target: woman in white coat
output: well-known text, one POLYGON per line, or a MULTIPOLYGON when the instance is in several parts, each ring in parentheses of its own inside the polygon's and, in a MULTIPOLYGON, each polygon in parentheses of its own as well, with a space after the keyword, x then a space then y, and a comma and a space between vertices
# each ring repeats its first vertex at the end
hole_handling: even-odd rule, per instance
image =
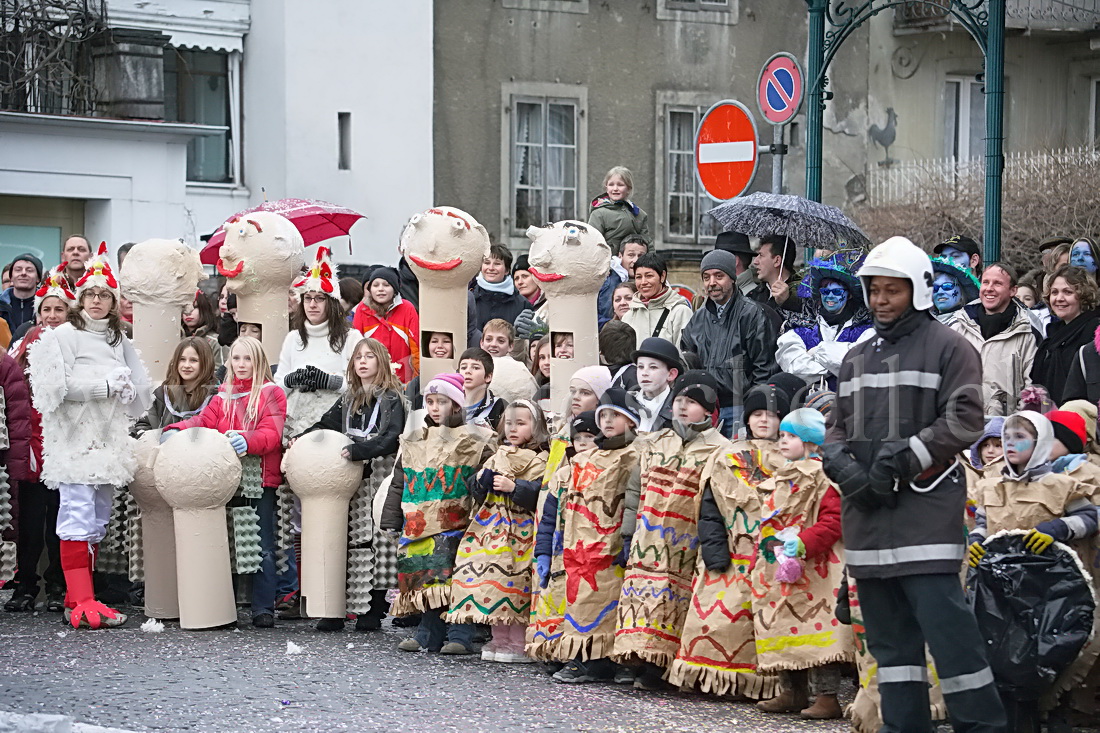
POLYGON ((125 336, 119 311, 120 289, 109 264, 105 245, 101 245, 98 255, 90 261, 84 276, 76 282, 77 307, 69 313, 68 321, 43 335, 29 350, 30 374, 34 405, 42 416, 44 454, 42 478, 48 487, 60 491, 57 532, 60 539, 61 563, 66 582, 65 619, 75 627, 85 625, 93 629, 122 625, 127 617, 95 600, 92 577, 98 543, 104 538, 116 487, 128 485, 136 468, 135 441, 130 435, 131 424, 147 410, 152 401, 148 375, 130 340, 125 336))
POLYGON ((283 387, 287 395, 287 417, 284 430, 284 440, 299 434, 317 422, 345 390, 344 377, 348 363, 362 334, 350 328, 339 302, 338 276, 330 258, 330 249, 319 246, 315 262, 308 274, 293 284, 300 297, 296 320, 298 327, 287 334, 281 351, 276 381, 283 387))
POLYGON ((846 354, 855 344, 871 338, 874 333, 871 316, 863 301, 863 293, 858 279, 852 274, 858 270, 863 258, 845 253, 840 253, 826 259, 815 259, 810 264, 808 274, 799 289, 799 295, 805 299, 806 309, 801 313, 788 315, 785 329, 778 339, 776 357, 779 367, 785 372, 797 375, 810 383, 824 380, 830 390, 835 390, 841 362, 846 354))
POLYGON ((638 349, 646 338, 653 337, 662 338, 674 344, 679 344, 681 331, 694 314, 691 306, 685 297, 667 284, 667 266, 663 258, 655 252, 641 256, 634 265, 634 281, 637 289, 631 301, 629 309, 621 319, 634 329, 638 349))

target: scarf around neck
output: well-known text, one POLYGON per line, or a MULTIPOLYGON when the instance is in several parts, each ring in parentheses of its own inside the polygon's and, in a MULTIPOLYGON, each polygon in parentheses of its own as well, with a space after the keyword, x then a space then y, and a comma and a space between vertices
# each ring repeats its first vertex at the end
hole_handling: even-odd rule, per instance
POLYGON ((504 280, 499 283, 491 283, 485 279, 483 275, 479 273, 476 278, 477 283, 480 288, 486 291, 509 295, 514 294, 515 290, 514 282, 510 277, 506 276, 504 280))
POLYGON ((1016 314, 1016 306, 1011 303, 1003 312, 992 314, 987 313, 984 307, 979 305, 977 309, 976 319, 980 328, 983 340, 988 340, 1006 330, 1011 324, 1015 318, 1016 314))

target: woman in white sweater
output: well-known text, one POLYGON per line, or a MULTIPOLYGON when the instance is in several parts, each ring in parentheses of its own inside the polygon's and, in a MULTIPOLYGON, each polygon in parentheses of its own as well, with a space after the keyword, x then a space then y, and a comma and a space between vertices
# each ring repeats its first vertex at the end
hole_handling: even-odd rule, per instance
POLYGON ((116 487, 130 483, 137 463, 129 427, 152 404, 149 377, 133 346, 123 333, 119 312, 120 290, 107 260, 107 248, 103 245, 76 286, 77 306, 69 315, 67 322, 45 333, 29 350, 30 375, 34 405, 42 416, 44 453, 42 481, 60 493, 57 529, 61 547, 61 563, 67 586, 65 617, 75 628, 84 625, 94 629, 122 625, 127 617, 95 600, 92 578, 96 550, 106 531, 116 487))
POLYGON ((284 430, 285 440, 299 434, 317 422, 345 390, 343 375, 362 334, 350 328, 339 302, 338 278, 327 247, 319 247, 316 260, 309 273, 293 285, 301 296, 295 321, 299 327, 287 334, 280 355, 277 380, 287 394, 287 417, 284 430))

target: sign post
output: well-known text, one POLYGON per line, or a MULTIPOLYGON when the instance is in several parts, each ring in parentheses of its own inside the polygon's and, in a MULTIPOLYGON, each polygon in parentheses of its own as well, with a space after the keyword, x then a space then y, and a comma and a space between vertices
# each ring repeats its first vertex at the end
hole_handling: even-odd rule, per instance
POLYGON ((703 117, 697 130, 694 149, 695 153, 696 173, 701 186, 712 199, 722 201, 737 197, 746 190, 752 182, 759 160, 759 143, 755 123, 749 111, 740 102, 725 100, 712 106, 703 117))
POLYGON ((788 151, 788 146, 784 142, 784 125, 790 122, 798 112, 802 102, 804 91, 804 76, 798 61, 789 53, 781 52, 772 56, 762 68, 757 85, 757 101, 764 119, 773 126, 773 139, 770 151, 773 155, 772 164, 772 193, 782 193, 783 183, 783 157, 788 151))

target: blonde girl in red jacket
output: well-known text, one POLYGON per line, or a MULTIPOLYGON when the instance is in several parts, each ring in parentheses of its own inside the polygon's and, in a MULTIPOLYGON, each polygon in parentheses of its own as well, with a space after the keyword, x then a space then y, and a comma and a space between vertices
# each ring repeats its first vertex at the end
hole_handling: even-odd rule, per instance
POLYGON ((273 628, 276 587, 275 547, 276 543, 276 490, 281 482, 282 434, 286 415, 286 394, 270 379, 271 369, 260 342, 252 337, 238 337, 231 346, 226 377, 217 394, 197 416, 164 427, 166 437, 170 431, 199 427, 213 428, 226 435, 239 455, 261 456, 263 495, 259 500, 251 500, 259 515, 262 563, 260 571, 253 578, 251 611, 253 625, 259 628, 273 628))

